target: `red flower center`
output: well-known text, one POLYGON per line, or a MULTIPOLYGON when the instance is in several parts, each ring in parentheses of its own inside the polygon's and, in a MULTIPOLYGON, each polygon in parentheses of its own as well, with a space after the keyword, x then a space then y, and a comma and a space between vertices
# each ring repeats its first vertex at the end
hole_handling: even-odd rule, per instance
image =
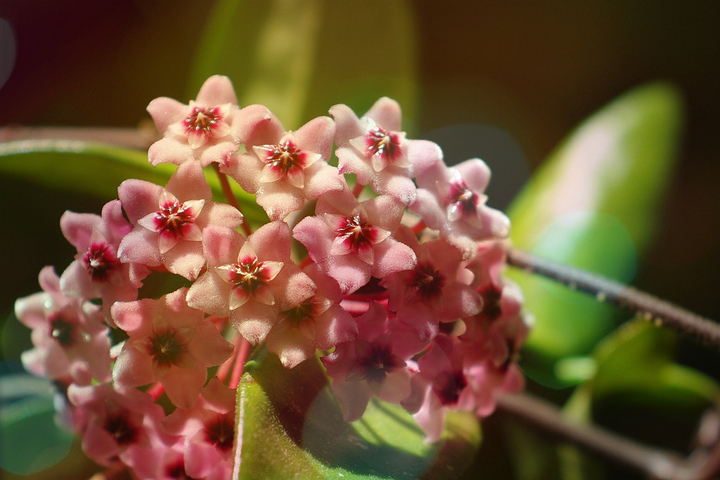
POLYGON ((452 405, 457 403, 462 391, 467 385, 466 378, 461 370, 457 370, 452 372, 444 372, 439 374, 436 378, 433 384, 433 389, 443 405, 452 405))
POLYGON ((184 227, 194 222, 195 216, 191 208, 185 206, 177 201, 168 201, 156 212, 154 220, 156 231, 160 233, 170 234, 177 238, 182 236, 184 227))
POLYGON ((378 126, 375 126, 367 132, 365 136, 366 148, 366 156, 377 156, 385 158, 389 163, 401 155, 400 144, 400 139, 398 135, 387 131, 378 126))
POLYGON ((232 412, 222 415, 218 415, 216 419, 205 425, 204 432, 206 441, 222 451, 227 452, 231 451, 233 447, 234 433, 234 417, 232 412))
POLYGON ((118 445, 122 446, 134 443, 137 439, 140 433, 139 429, 134 425, 130 421, 128 412, 120 412, 107 416, 104 425, 104 429, 113 436, 118 445))
POLYGON ((176 462, 168 465, 165 469, 165 473, 168 478, 179 480, 194 480, 195 477, 190 477, 186 472, 184 463, 184 459, 181 458, 176 462))
POLYGON ((493 321, 501 316, 502 312, 501 291, 493 286, 491 286, 485 291, 480 292, 483 300, 483 308, 481 313, 493 321))
POLYGON ((281 315, 283 319, 290 322, 293 327, 297 327, 305 322, 313 319, 316 315, 316 308, 312 298, 309 298, 297 306, 289 310, 282 312, 281 315))
POLYGON ((253 293, 260 287, 271 280, 267 274, 264 263, 256 258, 247 258, 233 266, 231 283, 236 287, 242 289, 248 293, 253 293))
POLYGON ((409 283, 409 287, 413 289, 419 293, 423 300, 429 300, 440 295, 445 282, 445 278, 433 265, 428 262, 419 262, 413 271, 409 283))
POLYGON ((382 343, 371 344, 365 341, 357 340, 355 343, 357 359, 355 364, 350 370, 346 378, 347 380, 352 381, 366 380, 369 383, 382 383, 386 376, 396 370, 405 367, 406 363, 399 357, 393 354, 390 344, 382 343))
POLYGON ((66 319, 59 315, 49 320, 50 336, 58 342, 62 347, 68 347, 74 344, 77 338, 75 322, 66 319))
POLYGON ((305 168, 307 155, 292 142, 287 139, 278 145, 264 147, 267 154, 263 161, 268 164, 274 169, 278 170, 286 179, 290 171, 297 169, 301 170, 305 168))
POLYGON ((113 247, 105 243, 92 243, 83 257, 83 264, 90 274, 93 281, 106 281, 114 269, 118 268, 121 264, 116 255, 113 247))
POLYGON ((458 216, 474 213, 479 202, 479 198, 467 185, 462 179, 460 179, 451 183, 448 201, 458 216))
POLYGON ((215 128, 217 128, 218 123, 223 120, 219 107, 205 108, 195 107, 190 115, 185 118, 184 123, 187 133, 202 133, 209 136, 215 128))
POLYGON ((153 363, 158 366, 164 366, 177 365, 180 361, 180 357, 188 353, 187 345, 185 339, 180 336, 174 329, 170 328, 162 332, 156 332, 149 338, 148 353, 153 359, 153 363))
POLYGON ((337 236, 342 238, 351 245, 353 251, 356 252, 360 248, 364 246, 370 246, 378 242, 377 229, 362 219, 359 213, 354 214, 345 218, 341 225, 335 232, 337 236))

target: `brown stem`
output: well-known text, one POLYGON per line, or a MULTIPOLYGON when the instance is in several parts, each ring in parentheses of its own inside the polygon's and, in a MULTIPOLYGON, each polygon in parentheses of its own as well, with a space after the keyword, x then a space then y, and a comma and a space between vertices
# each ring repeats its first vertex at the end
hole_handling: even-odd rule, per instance
POLYGON ((687 461, 674 452, 646 446, 593 425, 574 423, 565 418, 554 405, 527 394, 502 394, 497 397, 498 410, 525 421, 555 436, 569 441, 636 470, 651 478, 658 480, 710 480, 717 472, 712 465, 696 465, 697 462, 687 461))
POLYGON ((530 273, 536 273, 578 290, 594 295, 598 299, 635 311, 640 316, 667 326, 682 333, 693 336, 699 341, 720 350, 720 324, 692 313, 675 305, 607 278, 583 270, 549 261, 520 250, 512 248, 507 253, 508 264, 521 268, 530 273))

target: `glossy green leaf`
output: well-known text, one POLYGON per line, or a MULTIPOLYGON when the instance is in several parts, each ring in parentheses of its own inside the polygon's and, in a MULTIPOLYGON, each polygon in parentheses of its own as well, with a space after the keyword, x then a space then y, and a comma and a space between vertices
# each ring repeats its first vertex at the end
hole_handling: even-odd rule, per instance
POLYGON ((336 103, 345 103, 362 113, 382 95, 393 97, 403 105, 406 117, 413 118, 417 86, 415 37, 411 7, 407 1, 382 2, 378 0, 359 2, 339 2, 332 0, 276 0, 262 1, 220 0, 216 5, 207 23, 205 33, 197 53, 188 93, 192 99, 203 81, 213 74, 228 75, 233 81, 241 106, 258 103, 265 105, 289 128, 296 129, 314 116, 326 115, 329 108, 336 103))
MULTIPOLYGON (((644 442, 668 449, 685 449, 696 426, 701 412, 714 405, 720 396, 720 385, 708 376, 688 367, 675 363, 673 357, 675 334, 669 330, 658 327, 645 320, 635 319, 622 326, 600 343, 593 353, 592 359, 596 364, 596 374, 577 388, 564 407, 564 413, 575 421, 583 423, 594 423, 598 405, 611 403, 612 419, 622 427, 631 428, 628 418, 634 423, 635 432, 619 432, 625 435, 641 436, 646 431, 645 424, 655 425, 658 418, 662 418, 663 424, 659 429, 661 436, 645 438, 644 442)), ((576 473, 582 471, 592 471, 594 460, 588 459, 579 449, 569 448, 560 454, 561 469, 568 478, 587 478, 576 473)))
MULTIPOLYGON (((164 164, 154 167, 147 161, 147 152, 99 143, 74 140, 24 140, 0 144, 0 174, 20 178, 50 188, 92 195, 104 199, 117 198, 117 189, 121 182, 130 178, 145 180, 161 185, 165 185, 175 169, 176 165, 164 164)), ((254 224, 266 222, 267 218, 264 212, 254 201, 254 196, 243 192, 235 182, 231 181, 232 191, 240 203, 247 221, 254 224)), ((225 201, 218 178, 214 173, 206 175, 216 199, 225 201)))
POLYGON ((125 179, 136 178, 162 184, 166 183, 175 167, 171 165, 164 165, 154 168, 148 163, 147 152, 133 149, 116 147, 106 144, 73 140, 24 140, 0 144, 0 171, 5 175, 12 175, 47 187, 89 194, 102 198, 117 198, 117 186, 125 179))
MULTIPOLYGON (((656 212, 668 182, 678 142, 681 120, 681 102, 678 92, 671 85, 656 83, 638 88, 619 98, 586 121, 562 143, 524 189, 508 211, 513 224, 511 236, 515 246, 546 258, 601 274, 628 283, 634 275, 638 256, 651 240, 656 212)), ((617 312, 614 308, 548 280, 511 270, 509 275, 520 284, 525 295, 527 308, 535 314, 537 322, 527 341, 523 366, 530 376, 546 384, 556 386, 567 385, 554 372, 556 362, 564 357, 584 355, 617 324, 617 312)))
POLYGON ((400 407, 372 400, 362 419, 352 423, 343 422, 341 410, 331 392, 319 361, 312 359, 291 370, 285 370, 276 357, 263 350, 256 359, 248 363, 245 374, 238 388, 237 423, 235 462, 236 478, 379 479, 458 479, 471 462, 480 442, 479 422, 470 414, 449 414, 443 438, 435 444, 428 444, 411 416, 400 407))
POLYGON ((72 433, 57 426, 54 420, 56 414, 52 396, 46 394, 42 396, 34 396, 19 400, 0 408, 0 471, 5 470, 16 474, 25 475, 45 469, 62 460, 69 453, 73 437, 72 433))
MULTIPOLYGON (((602 398, 619 393, 633 392, 648 397, 654 397, 655 403, 685 407, 689 404, 712 404, 720 395, 720 385, 709 377, 697 371, 674 362, 673 357, 675 334, 669 330, 658 327, 645 320, 636 319, 624 325, 598 345, 592 357, 596 363, 596 373, 577 390, 585 390, 589 393, 575 393, 579 396, 586 396, 586 400, 602 398)), ((572 404, 567 409, 574 410, 572 404)))

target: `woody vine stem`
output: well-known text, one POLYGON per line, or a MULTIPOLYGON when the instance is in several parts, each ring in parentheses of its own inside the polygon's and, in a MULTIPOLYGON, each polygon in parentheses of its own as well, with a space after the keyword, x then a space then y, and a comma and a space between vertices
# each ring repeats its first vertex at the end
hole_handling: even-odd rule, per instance
POLYGON ((507 258, 508 264, 521 268, 528 272, 541 275, 577 290, 593 295, 600 301, 604 301, 634 311, 638 316, 666 326, 691 337, 720 351, 720 325, 661 299, 620 283, 586 271, 552 262, 517 249, 509 249, 507 258))

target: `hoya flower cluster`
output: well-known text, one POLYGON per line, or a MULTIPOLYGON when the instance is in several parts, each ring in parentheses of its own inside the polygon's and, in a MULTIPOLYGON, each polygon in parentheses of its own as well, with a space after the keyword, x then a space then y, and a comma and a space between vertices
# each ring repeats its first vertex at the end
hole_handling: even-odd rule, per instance
POLYGON ((399 104, 383 97, 361 118, 344 104, 330 108, 331 117, 317 117, 295 131, 287 131, 267 108, 258 104, 239 108, 229 79, 212 76, 188 106, 166 97, 153 100, 147 108, 164 138, 149 148, 149 162, 178 165, 166 186, 130 179, 118 186, 118 198, 105 205, 101 215, 67 212, 61 219, 62 232, 79 253, 59 277, 50 266, 40 273, 42 292, 17 300, 16 316, 31 329, 34 348, 22 355, 27 370, 54 380, 64 401, 60 412, 82 438, 86 453, 101 465, 125 464, 137 478, 229 478, 233 445, 235 391, 248 348, 264 344, 289 369, 318 354, 348 422, 360 418, 372 396, 402 405, 413 414, 430 442, 439 439, 446 410, 465 409, 484 417, 493 411, 495 392, 520 390, 524 379, 513 361, 528 331, 521 312, 521 292, 502 276, 509 222, 501 212, 487 207, 484 192, 491 173, 483 162, 474 158, 452 168, 444 164, 440 148, 432 142, 405 138, 399 104), (214 202, 203 168, 210 165, 253 195, 270 220, 252 232, 230 196, 227 203, 214 202), (154 299, 138 293, 141 287, 157 272, 183 277, 186 286, 154 299))

